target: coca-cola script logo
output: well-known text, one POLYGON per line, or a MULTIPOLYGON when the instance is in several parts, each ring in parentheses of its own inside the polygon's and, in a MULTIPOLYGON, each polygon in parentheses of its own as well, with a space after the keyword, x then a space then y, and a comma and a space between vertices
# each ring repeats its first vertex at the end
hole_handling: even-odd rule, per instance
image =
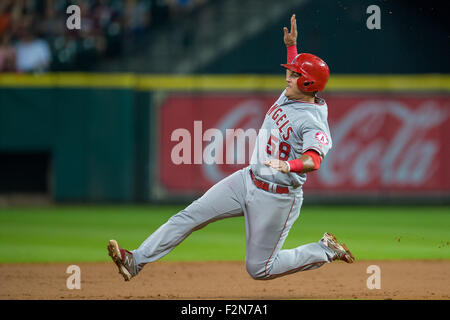
POLYGON ((375 188, 382 186, 399 187, 417 187, 427 182, 436 172, 435 163, 442 139, 431 132, 446 120, 448 113, 445 109, 441 108, 433 101, 425 101, 416 108, 412 108, 403 101, 398 100, 367 100, 358 104, 331 127, 334 144, 334 151, 329 153, 319 171, 319 175, 321 183, 328 186, 340 186, 344 185, 357 187, 371 186, 375 188))
MULTIPOLYGON (((252 154, 257 134, 255 129, 259 126, 263 118, 261 111, 263 107, 259 101, 248 100, 239 104, 226 114, 216 123, 215 127, 222 132, 225 139, 225 147, 227 159, 227 163, 231 165, 239 163, 241 168, 247 162, 247 158, 252 154), (227 128, 239 128, 242 130, 233 130, 233 134, 226 134, 227 128), (236 138, 237 144, 232 143, 236 138)), ((229 173, 222 170, 223 168, 217 162, 211 161, 209 165, 202 166, 202 172, 209 181, 218 181, 226 177, 229 173)), ((209 147, 213 149, 218 149, 223 150, 222 145, 224 141, 216 138, 209 147), (219 149, 218 144, 221 144, 219 149)))
POLYGON ((158 178, 165 189, 175 192, 190 192, 194 190, 206 190, 215 183, 238 170, 248 165, 258 136, 258 130, 263 122, 268 106, 272 105, 275 97, 270 94, 261 94, 257 96, 250 94, 205 94, 193 95, 175 94, 168 97, 161 106, 159 110, 159 152, 158 156, 160 167, 158 178))

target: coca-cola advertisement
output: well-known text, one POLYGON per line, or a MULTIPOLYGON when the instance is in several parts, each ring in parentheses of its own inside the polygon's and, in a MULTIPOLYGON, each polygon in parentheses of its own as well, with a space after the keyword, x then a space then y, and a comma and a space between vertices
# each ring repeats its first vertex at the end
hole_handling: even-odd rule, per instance
MULTIPOLYGON (((450 194, 450 171, 447 165, 450 161, 450 152, 447 138, 450 134, 450 100, 448 95, 414 94, 340 94, 324 95, 328 105, 328 118, 333 146, 322 163, 319 170, 309 174, 303 189, 316 192, 338 194, 377 194, 382 193, 399 194, 450 194)), ((170 195, 186 195, 203 192, 220 180, 235 171, 249 164, 255 141, 266 112, 274 103, 279 95, 271 93, 225 94, 173 94, 168 96, 158 109, 159 135, 158 139, 159 153, 158 184, 170 195)))

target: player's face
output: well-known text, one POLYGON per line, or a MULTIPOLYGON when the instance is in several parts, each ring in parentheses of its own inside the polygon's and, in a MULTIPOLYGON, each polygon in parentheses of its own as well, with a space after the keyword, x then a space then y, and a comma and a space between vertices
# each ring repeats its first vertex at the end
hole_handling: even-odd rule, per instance
POLYGON ((299 89, 297 85, 297 80, 301 75, 288 69, 286 69, 286 79, 287 85, 285 95, 288 99, 297 98, 302 95, 302 93, 299 89))

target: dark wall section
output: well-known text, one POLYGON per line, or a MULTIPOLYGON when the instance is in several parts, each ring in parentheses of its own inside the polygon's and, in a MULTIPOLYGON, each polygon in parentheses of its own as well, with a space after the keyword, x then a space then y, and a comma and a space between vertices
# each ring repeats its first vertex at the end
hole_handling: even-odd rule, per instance
MULTIPOLYGON (((142 175, 142 167, 146 162, 146 150, 138 146, 145 137, 135 138, 147 130, 149 120, 146 116, 148 105, 144 106, 135 105, 135 92, 130 90, 85 89, 0 89, 0 157, 3 162, 8 162, 7 154, 24 152, 45 152, 52 158, 47 162, 51 164, 53 198, 57 201, 135 201, 135 187, 141 187, 146 179, 142 175)), ((24 170, 30 170, 37 165, 30 157, 28 162, 24 164, 24 170)), ((144 104, 150 100, 139 97, 144 104)), ((13 185, 9 184, 9 189, 13 190, 13 185)), ((8 188, 5 182, 3 187, 8 188)))
MULTIPOLYGON (((299 31, 298 47, 299 51, 313 53, 324 59, 328 64, 332 73, 355 74, 406 73, 450 73, 450 64, 448 58, 450 54, 450 29, 447 17, 448 9, 445 1, 408 1, 342 0, 338 1, 314 0, 291 11, 296 14, 299 31), (379 5, 381 12, 381 30, 369 30, 366 25, 367 18, 371 15, 366 12, 368 5, 379 5)), ((262 32, 231 51, 223 54, 206 67, 198 71, 198 73, 279 73, 283 71, 279 65, 286 60, 286 50, 284 45, 282 28, 289 25, 290 13, 262 32)))
POLYGON ((50 163, 51 156, 49 152, 0 152, 0 193, 6 194, 15 193, 49 193, 51 186, 51 182, 49 181, 50 163))

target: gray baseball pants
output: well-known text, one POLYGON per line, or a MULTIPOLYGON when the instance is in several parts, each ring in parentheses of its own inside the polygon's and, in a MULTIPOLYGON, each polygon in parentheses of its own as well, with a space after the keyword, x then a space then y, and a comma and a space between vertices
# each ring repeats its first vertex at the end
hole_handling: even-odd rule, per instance
POLYGON ((255 279, 271 279, 295 272, 315 269, 332 260, 334 252, 320 242, 312 243, 286 250, 281 249, 291 227, 299 216, 303 198, 303 194, 301 190, 287 194, 281 194, 273 193, 257 188, 251 179, 249 166, 225 178, 209 189, 206 193, 183 210, 173 216, 145 240, 138 249, 132 251, 139 272, 145 264, 155 261, 166 255, 194 231, 201 229, 210 223, 221 219, 240 216, 245 216, 246 244, 246 268, 251 277, 255 279))

